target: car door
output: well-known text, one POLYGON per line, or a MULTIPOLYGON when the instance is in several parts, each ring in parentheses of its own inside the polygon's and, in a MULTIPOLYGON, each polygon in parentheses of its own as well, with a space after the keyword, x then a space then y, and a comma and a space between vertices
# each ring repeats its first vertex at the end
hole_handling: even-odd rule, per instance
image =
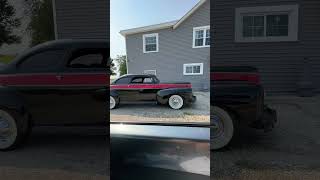
POLYGON ((60 93, 60 98, 64 101, 62 105, 66 112, 64 113, 69 115, 64 121, 65 124, 76 124, 74 125, 88 124, 92 125, 99 124, 106 124, 107 106, 106 108, 107 93, 108 75, 107 62, 109 58, 109 48, 76 48, 78 49, 73 49, 65 64, 63 69, 59 76, 61 80, 60 93))
POLYGON ((137 97, 139 101, 155 101, 156 99, 156 94, 158 90, 155 86, 155 83, 152 77, 143 77, 141 82, 137 88, 137 97))
POLYGON ((121 102, 126 102, 133 101, 135 100, 134 89, 133 90, 130 86, 131 78, 132 80, 131 76, 124 76, 126 77, 122 77, 117 80, 112 84, 112 88, 111 91, 115 91, 115 92, 119 97, 121 102))
POLYGON ((129 86, 128 86, 131 92, 131 100, 136 101, 141 101, 145 98, 141 97, 145 95, 144 94, 143 91, 145 87, 144 88, 143 83, 144 77, 140 76, 136 76, 132 78, 129 84, 129 86))
POLYGON ((43 124, 45 125, 55 123, 60 117, 61 112, 62 112, 60 107, 61 101, 59 98, 59 86, 60 82, 58 76, 58 72, 61 67, 61 64, 64 60, 66 52, 64 49, 50 49, 48 50, 38 51, 31 54, 20 60, 15 66, 16 69, 15 72, 7 77, 7 84, 6 84, 9 88, 14 89, 21 95, 26 104, 27 111, 30 113, 32 119, 35 124, 43 124))

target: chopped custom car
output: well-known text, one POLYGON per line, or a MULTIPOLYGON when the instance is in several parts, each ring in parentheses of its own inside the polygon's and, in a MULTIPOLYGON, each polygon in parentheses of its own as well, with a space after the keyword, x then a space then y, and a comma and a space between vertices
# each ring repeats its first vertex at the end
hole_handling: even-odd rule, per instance
POLYGON ((60 40, 46 43, 39 45, 20 55, 11 63, 4 66, 0 66, 0 150, 6 150, 13 149, 22 142, 30 132, 33 126, 51 125, 58 126, 73 125, 71 126, 94 125, 106 125, 106 101, 109 91, 107 91, 109 82, 108 70, 109 48, 109 42, 102 40, 60 40))
POLYGON ((181 109, 184 105, 189 104, 195 102, 196 98, 192 92, 192 87, 191 83, 183 82, 162 82, 154 75, 146 75, 124 75, 112 82, 110 89, 110 109, 113 109, 119 106, 120 102, 137 102, 139 101, 144 102, 148 102, 152 101, 156 102, 160 104, 167 104, 173 109, 181 109))
POLYGON ((211 132, 211 150, 220 149, 227 146, 232 140, 235 134, 239 129, 242 126, 250 127, 258 129, 262 129, 267 132, 273 129, 277 120, 277 116, 276 111, 264 104, 264 90, 260 82, 259 74, 256 68, 250 67, 214 67, 211 71, 211 123, 212 127, 211 132))

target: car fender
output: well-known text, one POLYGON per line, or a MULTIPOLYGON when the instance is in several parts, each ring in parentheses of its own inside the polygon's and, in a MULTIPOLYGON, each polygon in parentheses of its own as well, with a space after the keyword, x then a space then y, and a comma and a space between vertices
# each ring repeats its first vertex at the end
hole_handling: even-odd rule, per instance
POLYGON ((167 89, 159 90, 157 93, 157 101, 162 104, 167 104, 170 96, 173 95, 181 95, 179 96, 185 97, 185 94, 189 94, 192 93, 192 89, 190 88, 169 88, 171 89, 167 89))
POLYGON ((0 86, 0 99, 1 99, 0 103, 0 107, 5 108, 16 111, 22 115, 24 115, 27 111, 27 107, 25 102, 21 97, 16 91, 9 88, 8 87, 0 86))
POLYGON ((110 96, 112 96, 117 100, 119 100, 119 94, 117 90, 113 89, 111 90, 110 91, 110 96))

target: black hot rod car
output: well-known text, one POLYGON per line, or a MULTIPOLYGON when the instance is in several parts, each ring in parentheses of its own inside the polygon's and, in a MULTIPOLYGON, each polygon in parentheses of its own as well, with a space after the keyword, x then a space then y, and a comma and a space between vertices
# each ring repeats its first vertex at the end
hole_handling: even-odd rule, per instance
POLYGON ((14 61, 7 65, 0 66, 0 150, 5 150, 12 149, 22 142, 31 131, 32 126, 45 125, 106 125, 106 101, 108 92, 107 87, 109 79, 108 72, 109 46, 108 42, 103 40, 60 40, 46 43, 35 47, 17 57, 14 61))
POLYGON ((190 103, 195 102, 196 98, 192 92, 192 87, 191 83, 182 82, 166 83, 167 82, 160 83, 159 79, 154 75, 150 75, 146 74, 144 75, 124 75, 112 82, 110 89, 110 109, 116 108, 121 102, 136 101, 155 101, 160 104, 167 104, 173 109, 180 109, 185 105, 190 103))
POLYGON ((275 125, 277 118, 276 111, 265 105, 264 98, 264 90, 260 82, 260 77, 257 69, 253 67, 226 67, 220 66, 222 67, 215 67, 211 69, 211 98, 210 102, 211 106, 211 150, 220 149, 227 146, 232 140, 234 136, 241 126, 249 127, 266 131, 270 131, 275 125))

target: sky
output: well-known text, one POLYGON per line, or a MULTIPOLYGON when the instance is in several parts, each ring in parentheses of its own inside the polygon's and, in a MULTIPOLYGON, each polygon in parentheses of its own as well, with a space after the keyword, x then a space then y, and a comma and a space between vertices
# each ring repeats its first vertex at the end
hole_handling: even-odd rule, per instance
POLYGON ((178 20, 183 16, 197 4, 201 0, 111 0, 110 6, 111 11, 110 12, 111 17, 110 22, 111 58, 114 58, 118 55, 126 55, 125 44, 125 39, 119 32, 122 30, 145 26, 167 22, 171 21, 178 20))

